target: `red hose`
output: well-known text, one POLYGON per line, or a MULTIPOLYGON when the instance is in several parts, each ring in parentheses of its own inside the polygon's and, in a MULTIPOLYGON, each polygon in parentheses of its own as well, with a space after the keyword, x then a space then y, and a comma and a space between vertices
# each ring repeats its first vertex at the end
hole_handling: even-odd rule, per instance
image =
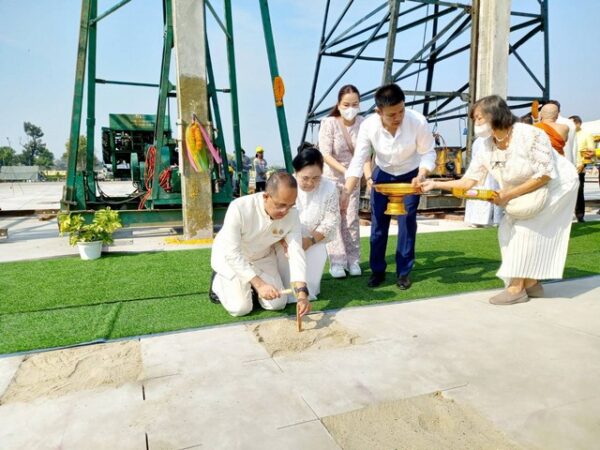
POLYGON ((145 183, 146 193, 141 199, 137 210, 142 210, 145 208, 145 204, 147 200, 150 196, 152 191, 152 185, 155 167, 156 149, 154 146, 150 146, 146 155, 145 168, 145 183))

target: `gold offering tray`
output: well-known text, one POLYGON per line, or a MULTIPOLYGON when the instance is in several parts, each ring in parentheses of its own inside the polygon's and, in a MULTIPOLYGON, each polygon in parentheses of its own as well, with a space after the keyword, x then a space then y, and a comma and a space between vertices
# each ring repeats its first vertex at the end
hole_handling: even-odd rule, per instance
POLYGON ((453 196, 466 199, 473 200, 479 200, 488 201, 494 198, 496 191, 488 189, 461 189, 455 188, 451 191, 453 196))
POLYGON ((375 184, 373 187, 377 192, 388 196, 389 202, 385 214, 392 215, 406 215, 406 211, 404 205, 404 196, 414 194, 420 193, 419 189, 415 188, 409 183, 384 183, 382 184, 375 184))

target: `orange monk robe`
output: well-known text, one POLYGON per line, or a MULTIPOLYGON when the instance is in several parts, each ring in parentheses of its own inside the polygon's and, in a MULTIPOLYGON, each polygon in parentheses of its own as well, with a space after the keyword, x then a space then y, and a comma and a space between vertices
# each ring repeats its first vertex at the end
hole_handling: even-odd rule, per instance
POLYGON ((547 134, 550 139, 552 147, 560 154, 564 156, 564 149, 566 142, 558 132, 551 126, 546 123, 542 122, 538 122, 533 125, 543 130, 547 134))

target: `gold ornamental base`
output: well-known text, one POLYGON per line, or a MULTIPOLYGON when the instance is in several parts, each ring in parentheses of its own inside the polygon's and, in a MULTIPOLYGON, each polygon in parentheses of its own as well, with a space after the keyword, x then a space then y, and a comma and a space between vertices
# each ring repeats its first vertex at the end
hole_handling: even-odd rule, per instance
POLYGON ((384 184, 375 184, 374 189, 378 192, 387 196, 388 198, 388 205, 385 214, 394 216, 407 214, 404 203, 404 196, 420 192, 416 189, 409 183, 386 183, 384 184))
POLYGON ((385 214, 390 215, 407 215, 405 208, 404 201, 404 195, 395 195, 393 196, 388 196, 388 204, 386 209, 385 214))

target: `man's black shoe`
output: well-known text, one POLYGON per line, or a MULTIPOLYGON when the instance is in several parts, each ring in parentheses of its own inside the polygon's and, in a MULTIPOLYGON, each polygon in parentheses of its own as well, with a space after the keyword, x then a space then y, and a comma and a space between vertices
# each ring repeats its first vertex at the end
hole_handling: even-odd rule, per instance
POLYGON ((385 279, 385 272, 374 272, 370 277, 367 284, 368 287, 376 287, 380 285, 385 279))
POLYGON ((412 283, 408 275, 401 275, 399 276, 398 276, 396 284, 402 290, 406 290, 410 288, 412 284, 412 283))
POLYGON ((210 301, 215 304, 221 304, 220 300, 216 294, 213 290, 213 285, 216 274, 216 272, 212 271, 208 296, 209 296, 210 301))

